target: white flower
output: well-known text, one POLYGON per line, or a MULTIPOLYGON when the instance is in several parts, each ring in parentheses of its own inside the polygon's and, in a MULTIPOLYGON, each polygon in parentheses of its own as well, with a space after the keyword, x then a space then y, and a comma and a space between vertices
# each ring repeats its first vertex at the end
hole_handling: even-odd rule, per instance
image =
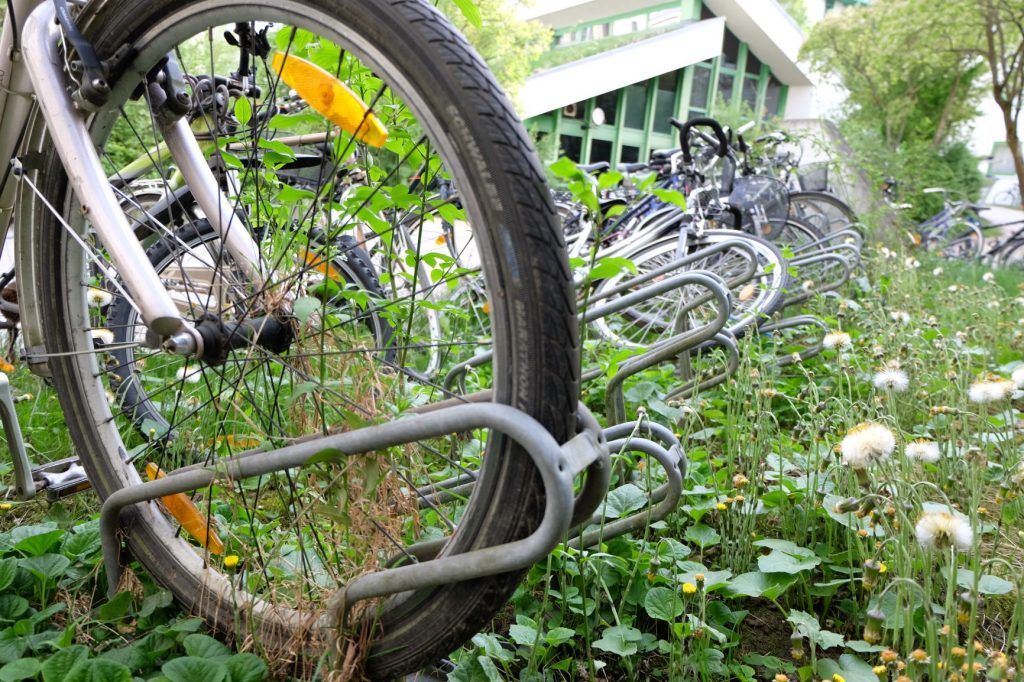
POLYGON ((1013 301, 1016 305, 1020 306, 1024 306, 1024 297, 1018 297, 1013 300, 1013 301))
POLYGON ((1015 384, 1019 388, 1024 388, 1024 365, 1021 365, 1013 371, 1011 375, 1011 379, 1015 384))
POLYGON ((910 314, 904 311, 892 311, 889 315, 894 322, 898 322, 904 324, 908 324, 911 320, 910 314))
POLYGON ((113 343, 114 339, 114 335, 111 330, 98 328, 90 330, 90 336, 104 345, 109 345, 113 343))
POLYGON ((938 443, 923 439, 919 439, 908 443, 905 447, 905 454, 907 458, 917 461, 929 463, 934 463, 938 461, 940 457, 940 452, 938 443))
POLYGON ((911 269, 916 269, 920 267, 921 263, 915 258, 911 257, 907 257, 904 262, 906 268, 911 269))
POLYGON ((979 380, 969 386, 968 397, 970 401, 979 404, 984 404, 1001 401, 1009 397, 1016 387, 1016 383, 1012 380, 1005 379, 990 375, 985 378, 979 380))
POLYGON ((873 383, 876 389, 891 391, 895 393, 899 393, 905 391, 909 386, 909 378, 906 373, 897 367, 889 366, 876 373, 873 379, 873 383))
POLYGON ((925 512, 917 523, 915 529, 917 541, 923 546, 930 549, 945 549, 952 546, 959 551, 966 551, 971 548, 973 541, 973 532, 968 522, 963 518, 944 511, 925 512))
POLYGON ((849 334, 841 331, 833 331, 828 333, 823 337, 822 344, 825 349, 847 350, 852 346, 852 340, 849 334))
POLYGON ((934 277, 938 277, 942 275, 944 271, 942 267, 937 267, 933 269, 932 274, 934 277))
POLYGON ((802 283, 802 287, 804 291, 809 291, 814 288, 815 284, 813 280, 807 280, 802 283))
POLYGON ((110 304, 113 298, 112 294, 102 289, 93 287, 89 287, 87 297, 89 304, 95 307, 103 307, 110 304))
POLYGON ((982 281, 986 283, 992 283, 995 279, 995 274, 990 271, 985 273, 984 273, 982 277, 982 281))
POLYGON ((843 464, 855 469, 865 469, 872 464, 883 461, 889 458, 895 448, 895 438, 892 432, 883 425, 871 422, 864 422, 849 430, 840 445, 840 450, 843 464))
POLYGON ((201 367, 196 367, 190 370, 186 365, 178 369, 177 376, 178 381, 183 381, 189 383, 196 383, 200 381, 202 373, 201 367))

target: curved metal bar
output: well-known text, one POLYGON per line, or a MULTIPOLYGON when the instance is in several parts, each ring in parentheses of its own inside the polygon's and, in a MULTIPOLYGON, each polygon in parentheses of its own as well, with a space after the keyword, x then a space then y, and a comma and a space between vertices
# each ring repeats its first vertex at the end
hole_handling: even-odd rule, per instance
POLYGON ((842 230, 832 232, 814 241, 802 244, 792 249, 793 253, 798 257, 802 254, 809 254, 829 246, 832 246, 838 243, 851 243, 846 240, 852 240, 858 250, 863 246, 864 236, 859 232, 849 228, 845 228, 842 230))
POLYGON ((737 371, 739 366, 739 351, 736 339, 733 335, 727 332, 720 332, 714 336, 716 344, 725 347, 728 353, 727 363, 725 368, 719 373, 698 383, 696 378, 691 380, 667 394, 666 399, 688 398, 698 392, 715 387, 723 383, 737 371))
POLYGON ((839 276, 822 285, 813 281, 813 273, 809 281, 815 285, 807 290, 802 290, 794 295, 786 297, 783 308, 803 303, 814 296, 837 290, 849 281, 852 269, 847 259, 837 253, 820 253, 820 254, 793 261, 792 264, 797 267, 827 263, 838 264, 839 276))
POLYGON ((829 332, 829 327, 820 319, 811 315, 802 315, 788 318, 763 326, 760 331, 765 334, 769 334, 780 331, 805 326, 817 326, 821 332, 814 345, 797 352, 781 356, 777 361, 777 365, 782 367, 809 359, 821 353, 823 349, 824 336, 829 332))
MULTIPOLYGON (((647 526, 656 521, 663 519, 676 508, 682 491, 683 472, 680 468, 680 463, 686 460, 677 441, 667 450, 659 444, 644 438, 632 437, 613 441, 608 444, 610 450, 623 450, 643 453, 657 460, 665 470, 668 480, 649 494, 652 506, 629 516, 606 523, 602 526, 582 533, 568 540, 567 545, 572 548, 588 547, 647 526)), ((599 516, 590 518, 590 524, 598 523, 602 518, 599 516)))
POLYGON ((690 281, 686 284, 696 284, 705 287, 717 301, 716 317, 702 327, 684 332, 662 342, 644 354, 629 359, 621 365, 618 372, 609 380, 606 390, 605 402, 609 421, 615 423, 625 421, 625 405, 623 393, 623 384, 626 379, 653 366, 675 358, 716 335, 728 321, 731 310, 731 294, 720 278, 710 273, 696 271, 686 274, 690 281))

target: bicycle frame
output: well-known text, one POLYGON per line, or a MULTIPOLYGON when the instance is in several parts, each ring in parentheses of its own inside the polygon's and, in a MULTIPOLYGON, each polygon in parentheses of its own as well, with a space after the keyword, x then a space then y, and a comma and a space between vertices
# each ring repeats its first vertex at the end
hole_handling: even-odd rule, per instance
MULTIPOLYGON (((38 206, 32 194, 37 191, 28 178, 32 170, 22 167, 17 155, 40 149, 47 135, 60 156, 79 205, 109 256, 117 273, 103 272, 112 281, 123 281, 148 328, 151 343, 183 355, 199 355, 202 351, 202 337, 182 316, 147 259, 126 218, 104 172, 83 113, 77 110, 69 91, 59 44, 61 36, 52 5, 46 0, 13 0, 13 13, 20 25, 17 45, 9 13, 5 17, 0 43, 0 158, 7 168, 0 187, 0 221, 4 237, 11 224, 15 224, 15 261, 20 283, 19 294, 27 355, 37 371, 45 374, 45 343, 39 321, 38 277, 32 270, 34 248, 31 219, 38 206), (21 201, 16 200, 21 177, 30 183, 31 192, 22 186, 21 201)), ((257 245, 243 225, 234 205, 224 196, 188 123, 182 117, 162 127, 166 144, 201 208, 220 235, 228 252, 257 288, 263 282, 257 245)), ((135 86, 142 75, 130 66, 116 85, 119 90, 135 86)))

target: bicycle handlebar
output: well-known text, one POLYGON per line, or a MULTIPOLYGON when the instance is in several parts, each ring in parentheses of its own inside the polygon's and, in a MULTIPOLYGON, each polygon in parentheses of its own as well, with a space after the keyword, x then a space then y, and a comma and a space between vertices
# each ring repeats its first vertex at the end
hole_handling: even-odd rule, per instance
POLYGON ((728 156, 729 146, 728 139, 717 120, 707 117, 697 117, 684 122, 671 118, 670 123, 680 131, 680 138, 684 161, 689 164, 694 161, 690 152, 689 135, 690 130, 697 126, 705 126, 711 128, 717 139, 718 148, 716 152, 716 156, 723 157, 728 156))

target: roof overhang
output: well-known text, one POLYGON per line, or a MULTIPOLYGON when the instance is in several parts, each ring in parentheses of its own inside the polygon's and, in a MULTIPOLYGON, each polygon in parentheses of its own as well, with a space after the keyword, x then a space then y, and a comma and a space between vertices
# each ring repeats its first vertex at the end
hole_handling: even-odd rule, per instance
POLYGON ((582 22, 592 21, 596 18, 625 14, 648 7, 655 3, 651 0, 544 0, 531 7, 522 7, 518 13, 519 18, 525 20, 535 20, 556 29, 572 27, 582 22))
POLYGON ((793 86, 814 85, 798 64, 799 51, 805 39, 803 32, 776 0, 703 0, 708 8, 718 16, 727 18, 729 29, 742 41, 746 42, 757 57, 764 63, 769 65, 772 71, 781 82, 793 86))
POLYGON ((679 29, 652 37, 639 42, 537 73, 529 78, 520 94, 522 118, 528 118, 685 67, 717 56, 721 52, 726 20, 719 17, 689 24, 679 29))

